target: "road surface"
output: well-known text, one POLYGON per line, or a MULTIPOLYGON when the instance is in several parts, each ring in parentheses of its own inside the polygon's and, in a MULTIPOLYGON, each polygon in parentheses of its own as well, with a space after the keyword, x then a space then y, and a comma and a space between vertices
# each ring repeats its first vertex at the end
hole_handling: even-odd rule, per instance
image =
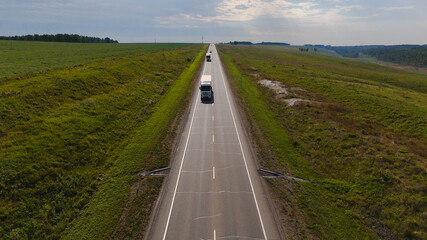
POLYGON ((205 62, 203 69, 203 74, 212 76, 214 95, 214 101, 207 103, 202 103, 200 99, 200 92, 196 88, 191 103, 189 117, 172 164, 171 172, 165 182, 165 187, 152 223, 145 239, 169 239, 173 240, 212 239, 280 239, 276 224, 268 204, 267 198, 256 170, 255 161, 248 142, 244 134, 240 119, 224 73, 215 46, 210 44, 209 48, 212 52, 212 62, 205 62))

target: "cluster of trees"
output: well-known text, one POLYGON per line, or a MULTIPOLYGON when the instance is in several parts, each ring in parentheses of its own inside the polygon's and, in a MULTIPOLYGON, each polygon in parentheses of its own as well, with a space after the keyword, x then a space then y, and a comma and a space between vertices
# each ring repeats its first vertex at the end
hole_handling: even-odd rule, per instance
POLYGON ((427 45, 422 46, 418 46, 412 47, 404 46, 398 47, 400 46, 393 46, 380 48, 376 48, 368 49, 363 52, 368 55, 373 56, 380 60, 399 64, 408 65, 419 67, 427 67, 427 45))
POLYGON ((103 38, 93 37, 83 36, 76 34, 44 34, 42 35, 36 34, 32 35, 16 36, 0 36, 0 40, 10 40, 33 41, 37 41, 60 42, 67 42, 90 43, 119 43, 117 42, 119 41, 108 38, 109 37, 103 38))
POLYGON ((379 60, 389 62, 405 65, 420 67, 427 67, 427 45, 395 45, 391 46, 379 45, 352 46, 345 46, 335 47, 328 45, 304 45, 307 46, 314 46, 318 48, 323 48, 335 51, 335 52, 344 57, 355 58, 359 58, 362 54, 375 57, 379 60))
POLYGON ((237 44, 246 45, 253 45, 253 43, 249 41, 230 41, 229 44, 230 44, 239 45, 237 44))
MULTIPOLYGON (((302 52, 309 52, 309 48, 299 48, 299 51, 302 52)), ((316 52, 317 52, 317 48, 313 48, 313 51, 316 52)))
POLYGON ((256 45, 276 45, 287 46, 291 45, 289 43, 277 42, 263 42, 259 43, 256 43, 256 45))
POLYGON ((322 48, 330 48, 331 46, 332 45, 328 45, 314 44, 316 45, 310 44, 306 44, 303 46, 307 47, 311 47, 322 48))
POLYGON ((257 43, 253 43, 249 41, 230 41, 229 44, 240 45, 278 45, 287 46, 291 45, 289 43, 277 42, 265 42, 257 43))
POLYGON ((364 50, 364 48, 362 47, 356 46, 353 46, 349 47, 328 47, 329 50, 333 50, 334 51, 340 55, 344 57, 352 58, 356 58, 360 57, 360 52, 361 54, 364 50))

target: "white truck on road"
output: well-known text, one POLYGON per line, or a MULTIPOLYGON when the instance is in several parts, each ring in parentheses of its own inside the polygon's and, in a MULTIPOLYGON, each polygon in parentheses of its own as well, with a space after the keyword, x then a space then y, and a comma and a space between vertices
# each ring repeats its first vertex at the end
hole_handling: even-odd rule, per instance
POLYGON ((212 56, 211 52, 210 52, 206 54, 206 60, 207 62, 211 62, 212 59, 211 54, 212 56))
POLYGON ((212 75, 202 75, 199 88, 201 92, 201 100, 212 100, 213 98, 212 78, 211 76, 212 75))

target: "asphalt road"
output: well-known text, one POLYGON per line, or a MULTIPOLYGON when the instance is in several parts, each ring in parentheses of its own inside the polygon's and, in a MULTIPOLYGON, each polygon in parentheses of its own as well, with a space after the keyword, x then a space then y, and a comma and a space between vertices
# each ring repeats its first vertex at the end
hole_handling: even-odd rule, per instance
POLYGON ((146 239, 181 239, 185 240, 198 239, 280 239, 279 234, 262 185, 256 170, 255 161, 247 138, 244 133, 229 86, 228 81, 225 76, 215 46, 211 44, 209 48, 212 52, 212 62, 205 62, 203 69, 203 74, 212 75, 214 94, 214 101, 207 103, 202 103, 200 99, 200 92, 196 88, 191 104, 190 114, 176 154, 172 164, 171 172, 166 180, 163 193, 146 239))

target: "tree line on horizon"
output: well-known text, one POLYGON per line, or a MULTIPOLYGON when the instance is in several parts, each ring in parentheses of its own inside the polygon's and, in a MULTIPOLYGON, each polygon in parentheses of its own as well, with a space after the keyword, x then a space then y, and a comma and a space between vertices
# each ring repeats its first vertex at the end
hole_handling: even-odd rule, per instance
POLYGON ((58 42, 65 42, 88 43, 118 43, 118 41, 116 40, 110 39, 109 37, 103 38, 84 36, 76 34, 44 34, 40 35, 38 34, 34 34, 34 35, 12 36, 0 36, 0 40, 8 40, 31 41, 35 41, 58 42))
POLYGON ((390 47, 376 48, 366 50, 364 53, 368 55, 373 56, 382 61, 392 62, 398 64, 409 65, 417 67, 427 67, 427 45, 404 49, 395 49, 390 47))
POLYGON ((279 42, 267 42, 253 43, 249 41, 230 41, 229 44, 238 45, 278 45, 287 46, 291 45, 289 43, 279 42))
POLYGON ((390 46, 380 45, 350 46, 338 46, 338 47, 327 45, 313 45, 307 44, 304 46, 312 47, 323 48, 335 51, 335 52, 344 57, 353 58, 358 58, 364 55, 372 56, 381 61, 390 62, 398 64, 419 67, 427 68, 427 45, 394 45, 390 46))

